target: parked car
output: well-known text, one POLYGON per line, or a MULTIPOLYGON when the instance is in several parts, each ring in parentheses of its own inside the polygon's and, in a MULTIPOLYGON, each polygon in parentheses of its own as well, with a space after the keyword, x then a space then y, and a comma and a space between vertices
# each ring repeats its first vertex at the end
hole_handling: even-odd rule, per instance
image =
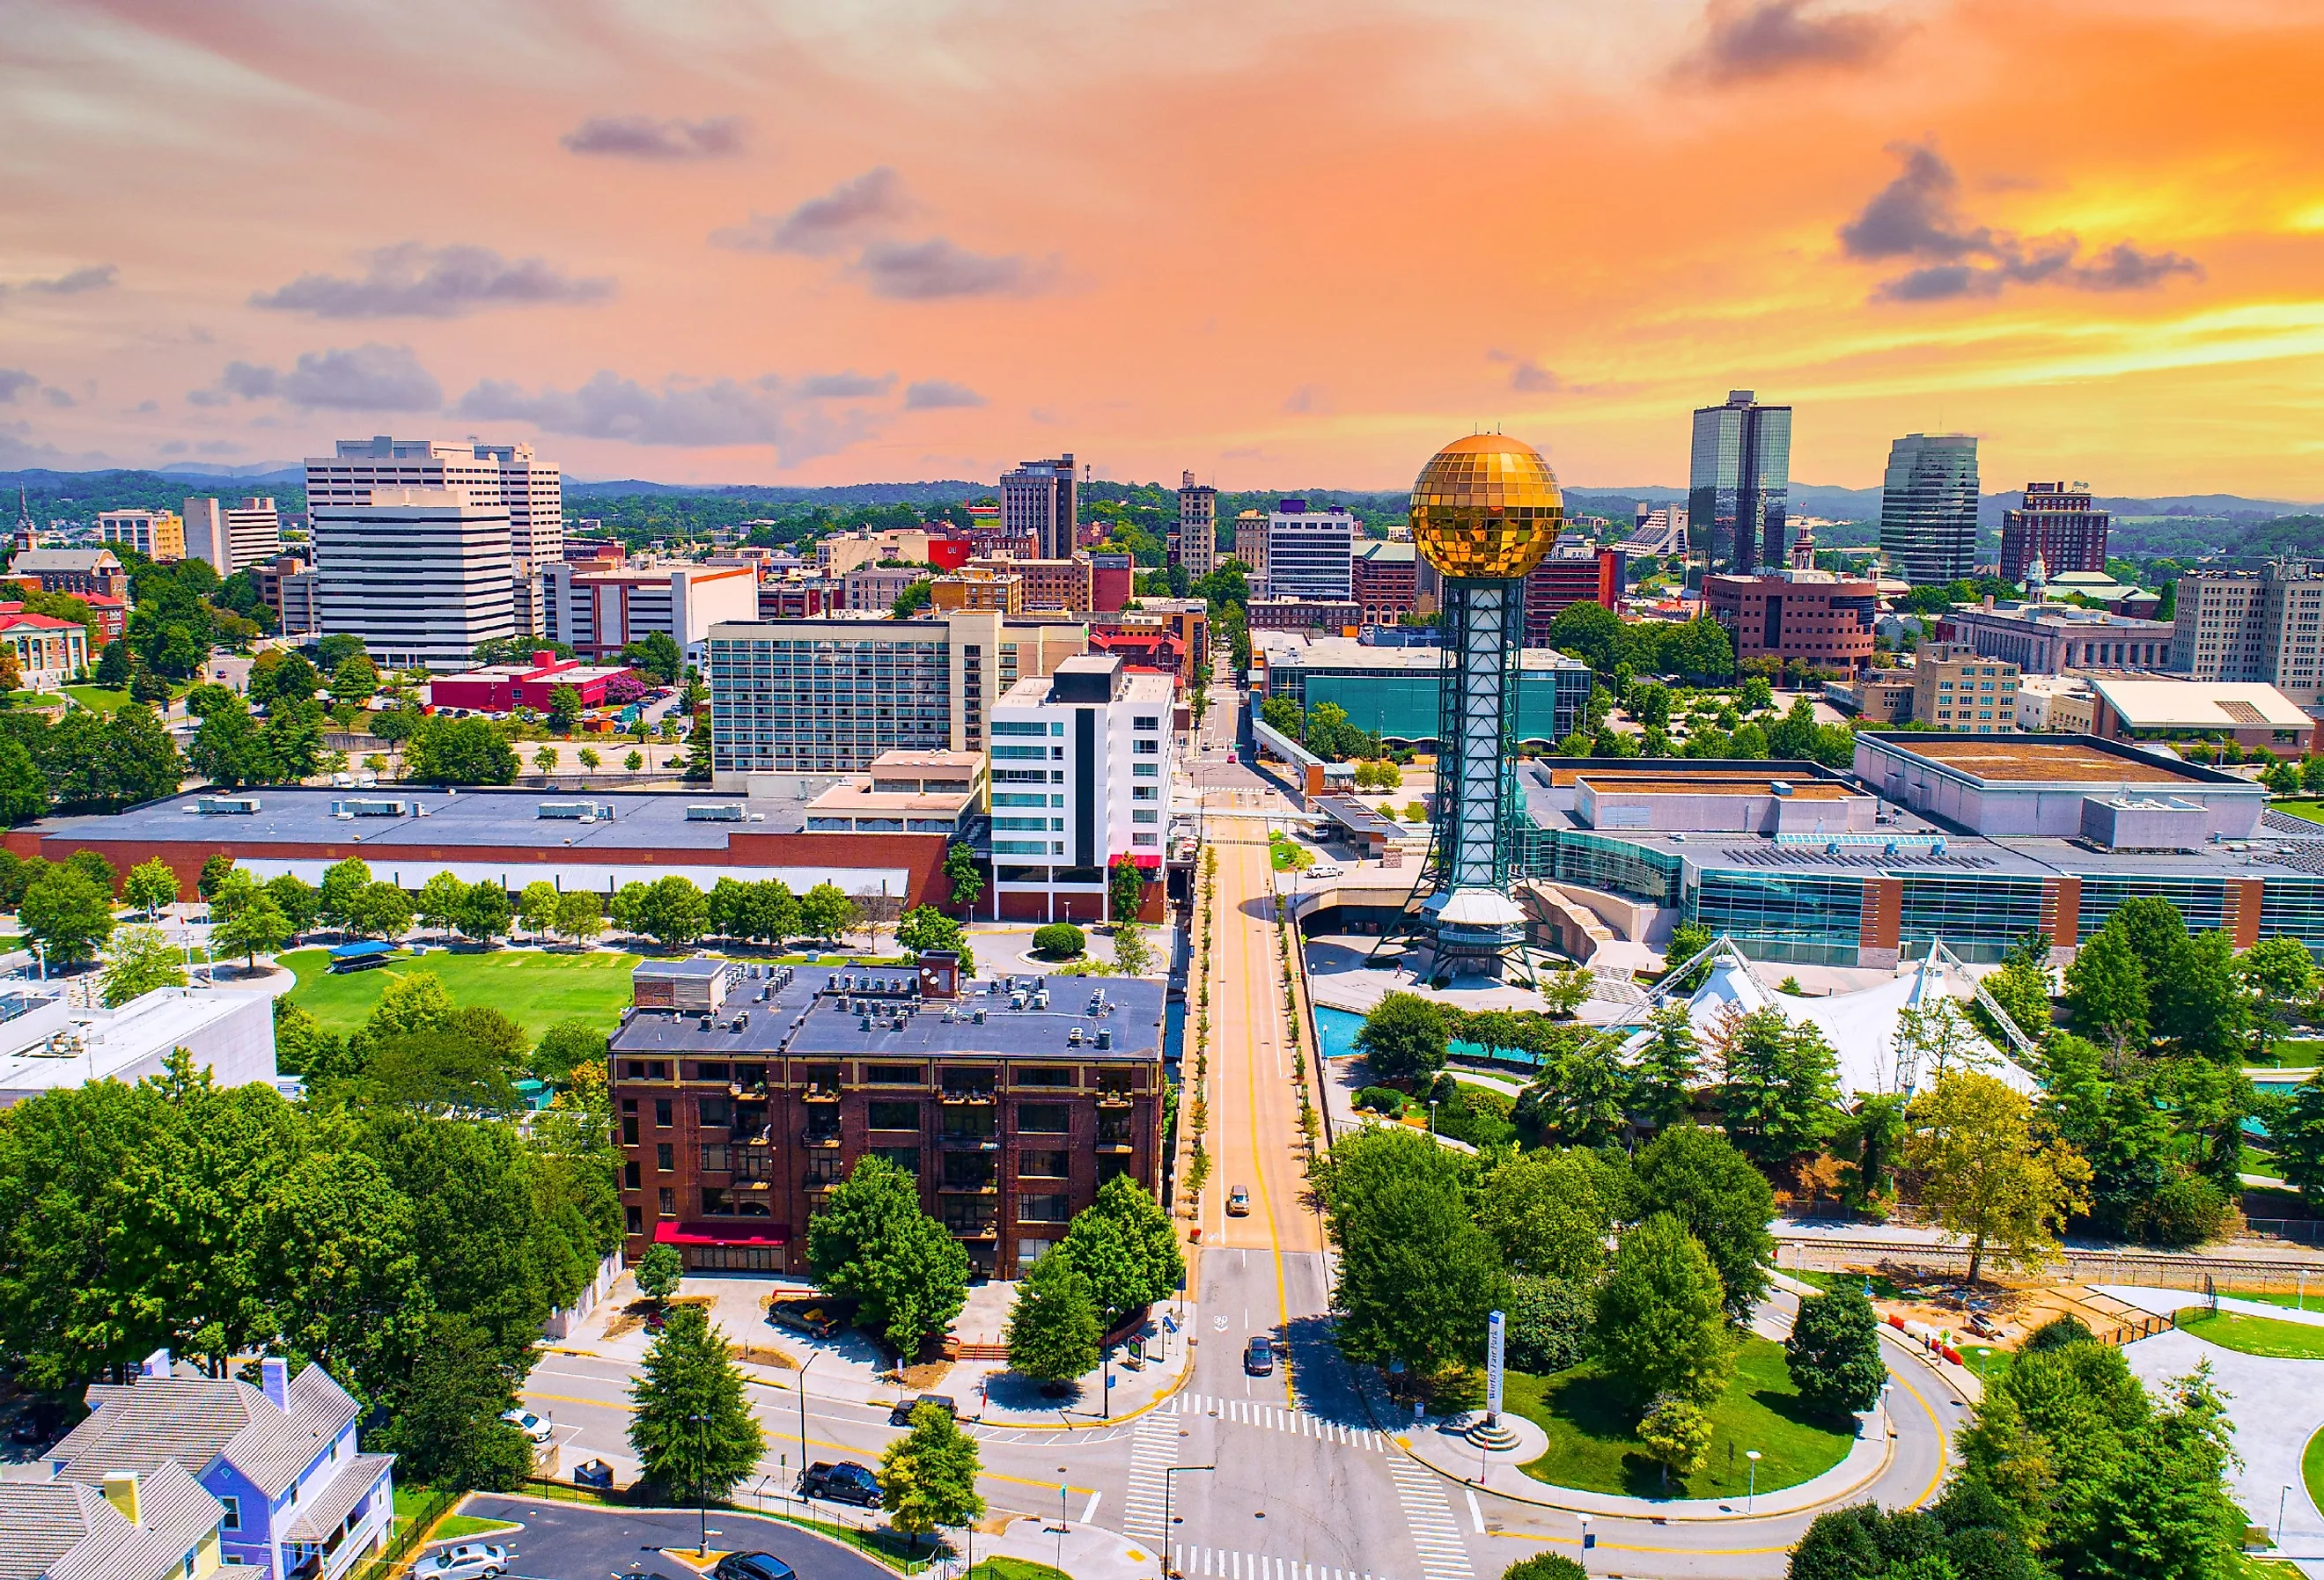
POLYGON ((461 1543, 440 1548, 422 1557, 413 1567, 414 1580, 495 1580, 506 1568, 509 1557, 507 1548, 494 1543, 461 1543))
POLYGON ((1231 1190, 1226 1206, 1226 1210, 1229 1215, 1241 1216, 1248 1215, 1250 1210, 1250 1197, 1247 1187, 1236 1186, 1231 1190))
POLYGON ((1328 863, 1314 864, 1307 870, 1306 876, 1315 880, 1336 879, 1343 875, 1343 871, 1338 864, 1328 863))
POLYGON ((864 1466, 852 1462, 838 1463, 816 1462, 801 1473, 794 1489, 799 1496, 856 1503, 868 1508, 880 1505, 882 1492, 873 1473, 864 1466))
POLYGON ((924 1394, 908 1400, 899 1400, 891 1410, 889 1424, 896 1426, 909 1426, 914 1413, 921 1405, 932 1405, 957 1419, 958 1411, 955 1400, 950 1396, 924 1394))
POLYGON ((772 1322, 816 1339, 830 1338, 843 1327, 852 1314, 853 1304, 819 1300, 777 1300, 770 1303, 769 1316, 772 1322))
POLYGON ((602 1459, 593 1459, 575 1467, 572 1479, 576 1484, 608 1491, 613 1487, 614 1474, 612 1465, 602 1459))
POLYGON ((520 1407, 503 1413, 502 1419, 518 1428, 531 1443, 538 1445, 549 1442, 554 1434, 554 1428, 550 1422, 523 1408, 520 1407))
POLYGON ((1266 1335, 1252 1335, 1247 1343, 1244 1359, 1244 1367, 1247 1374, 1256 1376, 1270 1376, 1275 1366, 1271 1341, 1266 1335))
POLYGON ((733 1552, 719 1561, 712 1572, 713 1580, 797 1580, 795 1570, 782 1560, 764 1552, 733 1552))

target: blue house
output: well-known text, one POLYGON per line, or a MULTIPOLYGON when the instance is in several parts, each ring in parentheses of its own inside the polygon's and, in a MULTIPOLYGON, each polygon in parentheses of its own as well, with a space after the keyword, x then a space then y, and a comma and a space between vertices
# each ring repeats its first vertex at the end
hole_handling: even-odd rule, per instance
POLYGON ((282 1358, 263 1359, 260 1384, 178 1373, 165 1349, 149 1358, 129 1385, 91 1385, 84 1397, 93 1414, 43 1456, 55 1480, 97 1487, 126 1472, 146 1476, 174 1462, 225 1508, 218 1529, 224 1562, 263 1572, 268 1580, 333 1580, 385 1545, 392 1529, 392 1455, 360 1453, 355 1427, 360 1407, 318 1366, 309 1364, 294 1378, 282 1358))

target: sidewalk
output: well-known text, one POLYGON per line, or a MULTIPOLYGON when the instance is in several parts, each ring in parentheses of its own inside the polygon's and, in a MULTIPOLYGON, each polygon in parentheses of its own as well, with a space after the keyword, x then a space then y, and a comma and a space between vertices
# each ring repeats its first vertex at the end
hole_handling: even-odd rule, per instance
MULTIPOLYGON (((887 1356, 869 1339, 851 1330, 821 1341, 775 1324, 767 1315, 769 1299, 812 1296, 816 1288, 805 1280, 689 1274, 675 1299, 709 1299, 712 1324, 723 1330, 746 1380, 770 1389, 792 1392, 805 1383, 816 1398, 884 1408, 910 1394, 936 1393, 954 1397, 965 1418, 1010 1428, 1064 1429, 1139 1415, 1183 1384, 1190 1362, 1195 1304, 1158 1306, 1144 1324, 1145 1346, 1160 1359, 1136 1363, 1126 1342, 1112 1347, 1110 1370, 1114 1383, 1109 1412, 1101 1400, 1100 1372, 1084 1378, 1073 1397, 1051 1400, 1008 1371, 1005 1361, 965 1360, 952 1363, 935 1381, 905 1386, 886 1371, 887 1356)), ((562 1342, 543 1346, 546 1351, 641 1365, 653 1336, 628 1309, 639 1298, 631 1274, 624 1270, 608 1295, 562 1342)), ((986 1284, 972 1289, 974 1304, 1005 1312, 1007 1284, 986 1284)))
POLYGON ((968 1556, 979 1562, 994 1556, 1020 1559, 1060 1568, 1074 1580, 1148 1580, 1154 1572, 1157 1556, 1121 1535, 1094 1524, 1070 1522, 1061 1531, 1056 1520, 1027 1517, 1013 1520, 1000 1536, 978 1535, 968 1556))
MULTIPOLYGON (((2199 1292, 2127 1285, 2092 1285, 2091 1289, 2154 1315, 2168 1317, 2179 1310, 2209 1305, 2209 1299, 2199 1292)), ((2282 1321, 2297 1325, 2324 1326, 2324 1287, 2319 1287, 2319 1309, 2303 1310, 2222 1295, 2216 1299, 2219 1311, 2282 1321)))

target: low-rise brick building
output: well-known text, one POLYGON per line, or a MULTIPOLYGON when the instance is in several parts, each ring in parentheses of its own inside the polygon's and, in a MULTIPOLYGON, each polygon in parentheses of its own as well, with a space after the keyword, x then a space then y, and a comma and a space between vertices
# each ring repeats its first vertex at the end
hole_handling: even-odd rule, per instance
POLYGON ((1125 1172, 1159 1196, 1162 1167, 1164 988, 1134 979, 1017 977, 991 983, 964 980, 953 956, 931 953, 915 969, 753 966, 707 958, 642 965, 611 1051, 612 1094, 620 1124, 627 1256, 633 1261, 654 1243, 678 1246, 689 1270, 798 1272, 806 1269, 806 1224, 859 1159, 877 1153, 918 1178, 923 1208, 953 1232, 979 1276, 1015 1277, 1055 1244, 1107 1178, 1125 1172))

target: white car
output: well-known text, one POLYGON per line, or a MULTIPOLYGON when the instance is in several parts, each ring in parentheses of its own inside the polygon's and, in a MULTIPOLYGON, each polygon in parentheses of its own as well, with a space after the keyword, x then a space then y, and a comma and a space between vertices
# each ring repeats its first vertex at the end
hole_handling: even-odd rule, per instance
POLYGON ((554 1428, 550 1422, 522 1408, 517 1408, 503 1413, 502 1418, 519 1428, 530 1441, 537 1445, 548 1442, 553 1437, 554 1428))
POLYGON ((495 1543, 461 1543, 438 1548, 424 1557, 412 1568, 413 1580, 494 1580, 504 1572, 510 1557, 506 1548, 495 1543))
POLYGON ((1314 865, 1307 870, 1306 876, 1312 879, 1335 879, 1343 875, 1342 869, 1336 864, 1325 863, 1314 865))

